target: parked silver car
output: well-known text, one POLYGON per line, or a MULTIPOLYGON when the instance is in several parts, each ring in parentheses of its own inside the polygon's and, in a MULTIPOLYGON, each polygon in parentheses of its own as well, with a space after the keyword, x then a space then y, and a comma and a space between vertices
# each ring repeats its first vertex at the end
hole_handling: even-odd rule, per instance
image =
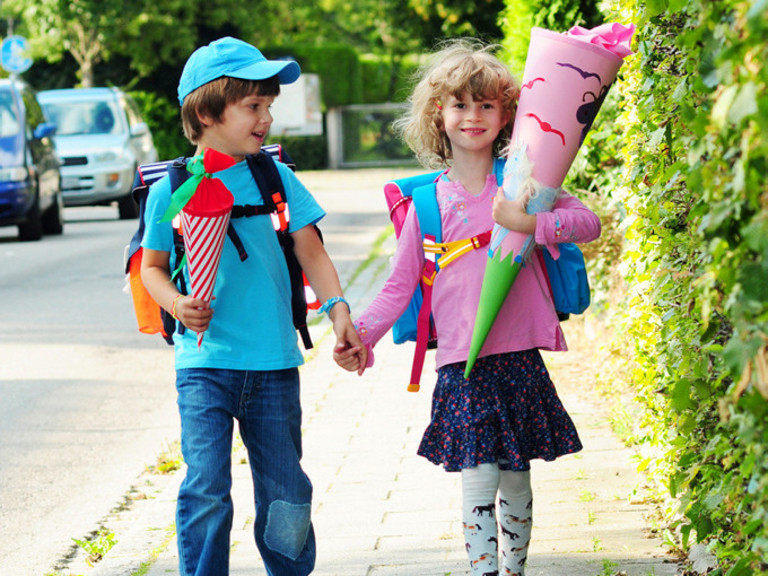
POLYGON ((117 201, 120 219, 138 217, 138 208, 130 194, 136 167, 140 164, 156 162, 157 155, 148 125, 142 120, 138 107, 128 95, 116 88, 47 90, 39 92, 39 100, 51 121, 57 125, 55 140, 58 153, 64 163, 61 169, 63 198, 65 206, 104 205, 117 201))

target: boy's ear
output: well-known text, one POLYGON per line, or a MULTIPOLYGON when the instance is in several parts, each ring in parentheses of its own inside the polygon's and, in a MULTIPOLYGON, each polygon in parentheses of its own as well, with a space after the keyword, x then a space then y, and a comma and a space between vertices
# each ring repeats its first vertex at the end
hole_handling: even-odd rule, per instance
POLYGON ((213 116, 206 112, 201 111, 199 108, 195 110, 196 117, 197 115, 198 120, 204 127, 208 128, 214 124, 214 120, 213 116))
POLYGON ((211 126, 212 124, 212 119, 209 115, 197 113, 197 116, 199 121, 201 125, 207 128, 211 126))

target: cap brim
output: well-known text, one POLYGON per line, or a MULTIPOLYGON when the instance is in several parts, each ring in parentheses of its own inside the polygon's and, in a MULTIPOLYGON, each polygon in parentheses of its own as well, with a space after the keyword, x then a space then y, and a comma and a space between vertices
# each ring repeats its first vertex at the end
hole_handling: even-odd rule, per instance
POLYGON ((299 65, 294 61, 285 60, 287 61, 262 61, 226 74, 228 76, 246 80, 263 80, 276 76, 278 77, 280 84, 289 84, 294 82, 299 78, 301 71, 299 65))

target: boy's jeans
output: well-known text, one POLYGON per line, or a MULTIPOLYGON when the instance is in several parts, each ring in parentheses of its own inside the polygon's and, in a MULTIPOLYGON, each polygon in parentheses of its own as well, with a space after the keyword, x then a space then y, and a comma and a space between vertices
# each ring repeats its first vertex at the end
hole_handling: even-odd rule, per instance
POLYGON ((184 369, 177 372, 178 403, 181 419, 182 452, 188 469, 179 492, 176 517, 181 576, 227 576, 229 571, 229 553, 233 511, 231 496, 231 456, 234 419, 238 420, 241 437, 248 452, 253 479, 256 515, 254 526, 255 539, 268 573, 272 576, 304 576, 312 572, 315 559, 315 538, 310 518, 312 485, 301 467, 301 414, 298 369, 260 372, 207 369, 184 369))

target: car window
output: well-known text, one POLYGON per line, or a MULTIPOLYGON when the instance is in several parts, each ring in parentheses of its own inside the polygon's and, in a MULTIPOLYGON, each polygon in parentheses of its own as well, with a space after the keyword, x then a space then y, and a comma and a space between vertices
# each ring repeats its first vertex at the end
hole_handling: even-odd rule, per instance
POLYGON ((6 137, 18 134, 20 127, 17 114, 16 106, 11 93, 9 90, 0 90, 0 137, 6 137))
POLYGON ((124 132, 125 128, 120 120, 120 114, 115 101, 74 101, 62 102, 45 102, 44 107, 51 121, 57 124, 57 136, 94 134, 118 134, 124 132))

